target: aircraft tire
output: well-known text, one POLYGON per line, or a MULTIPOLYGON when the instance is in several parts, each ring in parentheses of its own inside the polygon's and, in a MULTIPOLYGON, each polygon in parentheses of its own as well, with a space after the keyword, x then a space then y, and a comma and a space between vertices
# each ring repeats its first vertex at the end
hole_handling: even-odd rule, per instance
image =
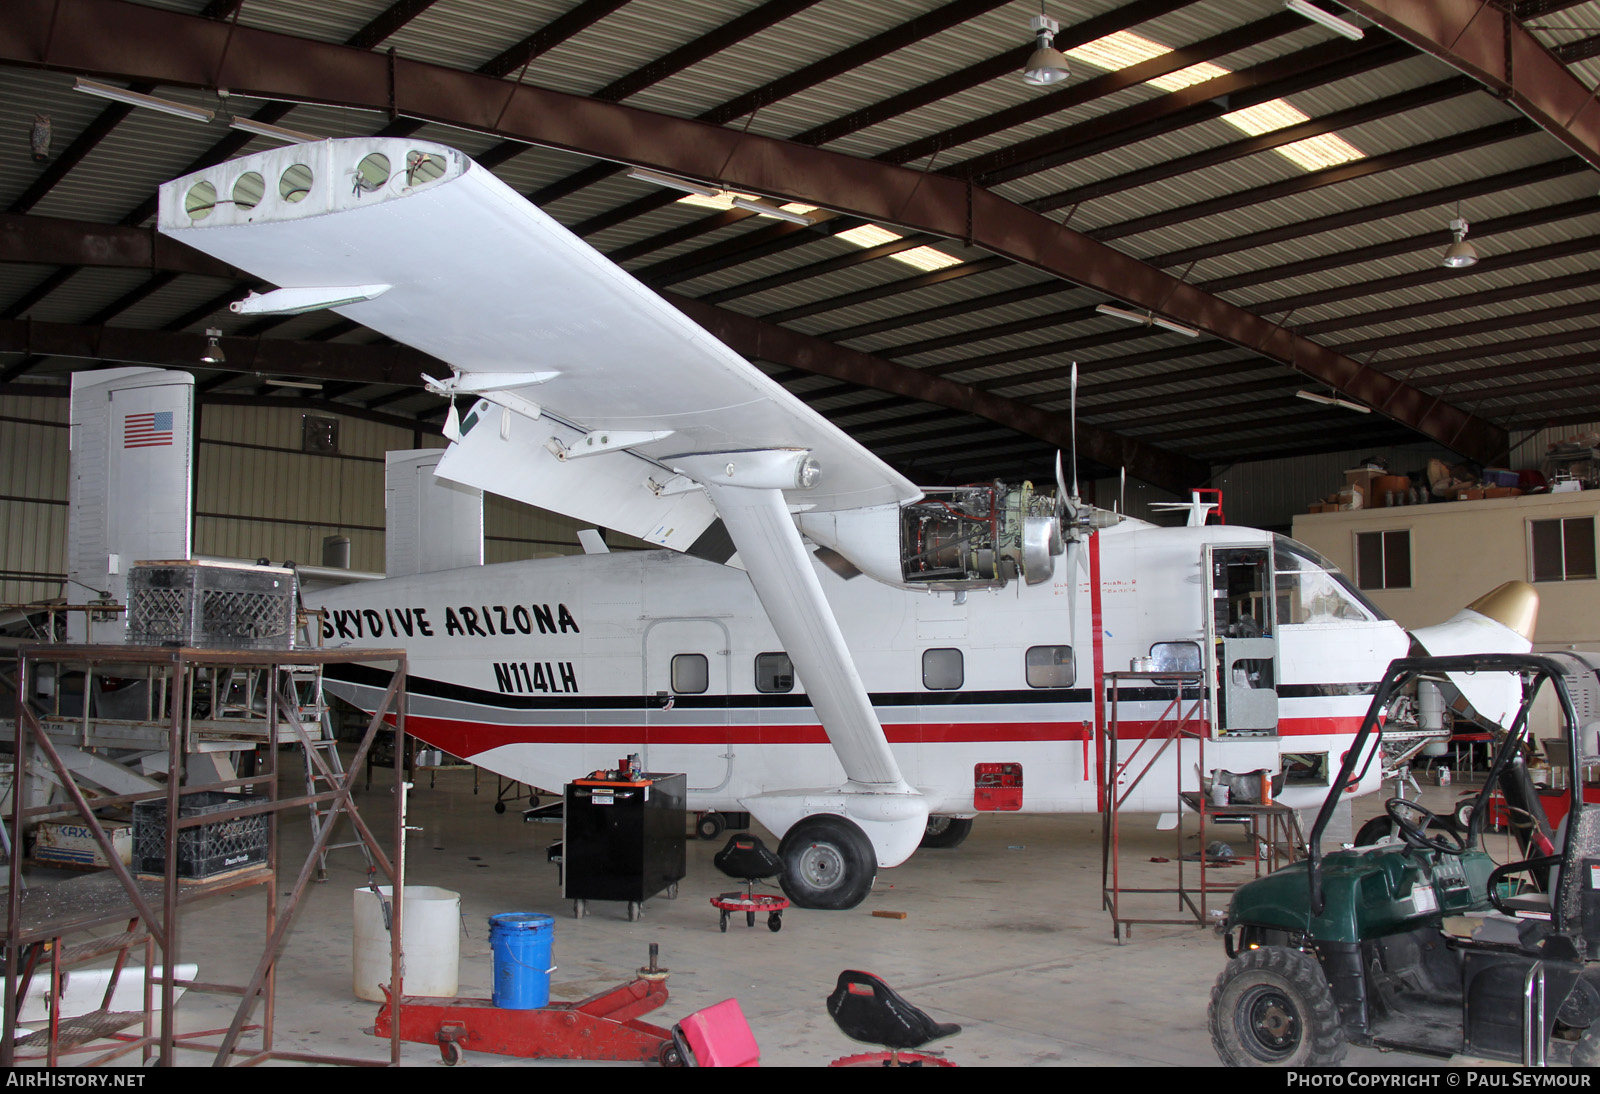
POLYGON ((926 831, 920 843, 920 848, 953 848, 959 846, 969 836, 973 823, 972 818, 960 818, 940 816, 929 816, 926 831))
POLYGON ((785 866, 779 881, 784 892, 795 906, 814 909, 837 910, 855 907, 865 899, 875 880, 876 854, 864 832, 852 821, 836 815, 819 814, 804 818, 789 829, 780 843, 778 853, 785 866))
POLYGON ((1214 1047, 1222 1061, 1230 1066, 1283 1067, 1332 1066, 1342 1061, 1348 1046, 1335 1001, 1316 958, 1284 947, 1268 946, 1246 951, 1228 963, 1213 988, 1209 1011, 1209 1023, 1214 1047))
POLYGON ((1377 845, 1387 839, 1392 842, 1397 837, 1396 826, 1385 814, 1371 819, 1364 823, 1355 835, 1354 846, 1364 847, 1377 845))

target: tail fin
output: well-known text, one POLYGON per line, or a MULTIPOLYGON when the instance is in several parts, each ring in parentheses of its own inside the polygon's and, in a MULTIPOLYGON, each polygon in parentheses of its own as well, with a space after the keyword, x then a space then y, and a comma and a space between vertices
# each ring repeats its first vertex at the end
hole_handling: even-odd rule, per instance
MULTIPOLYGON (((193 375, 180 371, 137 367, 73 374, 70 410, 70 512, 68 534, 68 603, 81 604, 103 599, 126 604, 128 567, 135 561, 189 559, 192 548, 193 375)), ((74 642, 122 642, 125 628, 122 619, 87 626, 86 617, 71 612, 68 637, 74 642)))
POLYGON ((387 452, 386 462, 386 574, 389 578, 483 564, 483 491, 435 476, 444 449, 387 452))

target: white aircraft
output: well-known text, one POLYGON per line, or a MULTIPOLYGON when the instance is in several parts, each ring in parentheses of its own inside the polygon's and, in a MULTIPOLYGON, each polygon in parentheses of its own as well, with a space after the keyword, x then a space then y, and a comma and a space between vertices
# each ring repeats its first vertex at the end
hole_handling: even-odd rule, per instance
MULTIPOLYGON (((843 908, 863 900, 879 867, 902 863, 930 833, 951 845, 982 811, 1096 812, 1118 777, 1108 754, 1106 676, 1146 657, 1154 670, 1199 672, 1206 768, 1289 774, 1279 799, 1295 807, 1320 801, 1384 669, 1411 641, 1316 552, 1279 535, 1235 526, 1156 527, 1020 484, 920 490, 461 153, 406 139, 368 138, 289 146, 207 168, 161 187, 160 231, 282 287, 232 306, 245 315, 330 309, 448 362, 453 373, 431 385, 453 399, 436 480, 417 486, 417 458, 391 464, 391 518, 400 498, 414 518, 409 541, 391 531, 389 579, 307 593, 328 615, 322 631, 329 646, 405 646, 411 659, 409 729, 426 742, 529 785, 551 788, 637 751, 650 771, 686 771, 692 810, 748 812, 781 838, 785 890, 801 906, 843 908), (482 562, 451 548, 463 487, 483 489, 631 534, 663 549, 445 569, 448 560, 482 562)), ((1526 586, 1435 627, 1435 638, 1527 650, 1526 586)), ((1136 787, 1133 767, 1120 776, 1128 810, 1174 811, 1179 787, 1196 789, 1197 742, 1170 747, 1136 787)), ((1173 689, 1139 677, 1118 683, 1117 729, 1123 752, 1151 732, 1173 689)), ((351 674, 337 688, 368 710, 379 683, 351 674)), ((1370 764, 1358 790, 1377 789, 1378 764, 1370 764)))

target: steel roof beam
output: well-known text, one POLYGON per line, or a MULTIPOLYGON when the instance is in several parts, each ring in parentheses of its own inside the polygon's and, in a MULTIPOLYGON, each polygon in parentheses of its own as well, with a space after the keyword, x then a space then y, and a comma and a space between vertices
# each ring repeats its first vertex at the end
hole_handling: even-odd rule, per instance
POLYGON ((226 337, 219 340, 228 360, 222 364, 200 364, 200 356, 208 344, 204 335, 16 320, 0 320, 0 353, 101 360, 190 369, 199 367, 233 373, 266 372, 331 381, 353 381, 420 387, 422 372, 447 366, 428 355, 404 346, 372 346, 226 337))
POLYGON ((1481 0, 1341 0, 1346 6, 1419 49, 1432 54, 1482 83, 1492 94, 1507 101, 1591 165, 1600 169, 1600 107, 1592 90, 1520 23, 1516 15, 1481 0))
POLYGON ((1506 447, 1504 430, 1416 390, 999 197, 954 180, 714 126, 524 85, 507 88, 504 80, 248 28, 223 27, 195 17, 108 0, 12 0, 8 19, 0 24, 0 62, 104 73, 188 86, 229 86, 237 93, 389 110, 693 177, 720 178, 740 189, 809 203, 862 218, 953 238, 966 238, 998 255, 1104 291, 1137 307, 1158 308, 1169 317, 1270 356, 1383 411, 1412 428, 1468 455, 1491 461, 1506 447))

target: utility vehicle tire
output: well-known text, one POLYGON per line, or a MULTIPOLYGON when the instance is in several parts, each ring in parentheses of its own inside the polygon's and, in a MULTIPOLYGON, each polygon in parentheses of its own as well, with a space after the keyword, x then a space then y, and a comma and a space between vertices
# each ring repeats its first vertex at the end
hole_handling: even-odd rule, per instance
POLYGON ((953 848, 959 846, 970 834, 973 823, 972 818, 960 818, 940 816, 929 816, 925 833, 920 843, 921 848, 953 848))
POLYGON ((1228 963, 1213 989, 1208 1017, 1213 1044, 1222 1061, 1231 1066, 1332 1066, 1342 1061, 1348 1046, 1332 995, 1317 959, 1298 951, 1272 946, 1247 951, 1228 963))
POLYGON ((837 910, 856 907, 866 896, 875 881, 876 853, 864 832, 852 821, 836 815, 819 814, 804 818, 789 829, 779 844, 778 854, 785 866, 779 880, 783 891, 794 904, 803 908, 837 910))
POLYGON ((1572 1066, 1588 1068, 1600 1067, 1600 1021, 1584 1031, 1573 1051, 1572 1066))

